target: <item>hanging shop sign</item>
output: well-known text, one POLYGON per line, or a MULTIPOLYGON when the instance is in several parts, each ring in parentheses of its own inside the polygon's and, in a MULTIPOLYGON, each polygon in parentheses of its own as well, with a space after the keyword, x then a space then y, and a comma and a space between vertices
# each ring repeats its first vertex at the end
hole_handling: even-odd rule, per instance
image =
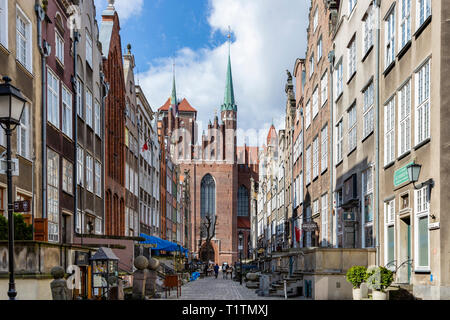
POLYGON ((316 222, 310 221, 312 222, 305 222, 302 224, 302 228, 304 232, 312 232, 316 230, 318 230, 318 224, 316 222))

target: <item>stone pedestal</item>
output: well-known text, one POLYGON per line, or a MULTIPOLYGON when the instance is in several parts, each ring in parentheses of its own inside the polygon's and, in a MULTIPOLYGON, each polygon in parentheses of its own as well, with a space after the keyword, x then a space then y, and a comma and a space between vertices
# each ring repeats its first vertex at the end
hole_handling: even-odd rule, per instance
POLYGON ((132 300, 141 300, 145 299, 146 289, 145 290, 148 274, 148 270, 146 269, 148 265, 148 259, 143 256, 139 256, 135 258, 134 264, 137 269, 133 275, 133 281, 132 300))
POLYGON ((145 286, 145 295, 148 296, 154 296, 154 295, 156 292, 156 282, 157 274, 155 270, 147 270, 147 276, 145 286))
POLYGON ((269 296, 270 282, 270 276, 268 275, 261 275, 259 278, 259 286, 258 295, 261 296, 269 296))

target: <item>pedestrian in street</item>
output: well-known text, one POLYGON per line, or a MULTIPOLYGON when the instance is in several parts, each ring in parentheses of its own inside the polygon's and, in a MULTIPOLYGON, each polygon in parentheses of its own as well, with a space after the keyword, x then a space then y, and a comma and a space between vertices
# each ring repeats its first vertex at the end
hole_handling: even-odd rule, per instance
POLYGON ((217 279, 218 278, 219 266, 217 263, 214 267, 215 278, 217 279))
POLYGON ((208 264, 205 264, 204 271, 205 277, 209 276, 208 275, 208 264))
POLYGON ((226 271, 227 263, 225 263, 227 262, 223 263, 222 267, 223 279, 227 278, 226 277, 226 271))

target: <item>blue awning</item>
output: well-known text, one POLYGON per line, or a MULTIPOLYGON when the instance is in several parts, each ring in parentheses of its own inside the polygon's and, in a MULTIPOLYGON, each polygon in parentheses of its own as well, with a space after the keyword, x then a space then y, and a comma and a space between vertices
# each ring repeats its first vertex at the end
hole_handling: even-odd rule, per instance
POLYGON ((180 245, 170 241, 159 238, 160 237, 150 236, 142 233, 139 235, 147 240, 139 242, 142 244, 151 244, 155 246, 150 249, 154 250, 158 250, 156 251, 162 250, 170 252, 173 251, 179 251, 185 254, 187 258, 188 250, 180 245))

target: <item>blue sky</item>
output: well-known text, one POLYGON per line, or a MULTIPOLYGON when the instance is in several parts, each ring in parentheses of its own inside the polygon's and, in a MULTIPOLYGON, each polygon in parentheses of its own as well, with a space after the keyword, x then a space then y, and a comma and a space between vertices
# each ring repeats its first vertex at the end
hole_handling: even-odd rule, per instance
MULTIPOLYGON (((238 142, 248 141, 253 145, 262 144, 258 141, 266 136, 273 118, 277 129, 283 129, 286 99, 284 89, 286 78, 286 69, 292 71, 296 57, 304 57, 306 46, 306 31, 310 0, 191 0, 187 1, 173 0, 116 0, 115 4, 121 23, 122 46, 125 51, 127 43, 131 43, 137 66, 135 73, 153 109, 158 109, 168 98, 171 90, 172 62, 175 57, 176 64, 177 88, 178 98, 186 98, 197 111, 200 128, 207 126, 207 122, 214 117, 215 110, 220 110, 224 93, 228 47, 226 34, 230 24, 233 32, 231 54, 236 101, 238 105, 238 127, 243 130, 238 137, 238 142)), ((107 5, 107 0, 95 0, 98 20, 107 5)))

